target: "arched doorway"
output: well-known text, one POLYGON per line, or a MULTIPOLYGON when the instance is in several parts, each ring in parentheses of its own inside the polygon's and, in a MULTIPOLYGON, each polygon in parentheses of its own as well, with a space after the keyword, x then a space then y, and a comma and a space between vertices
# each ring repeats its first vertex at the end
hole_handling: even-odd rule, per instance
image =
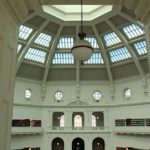
POLYGON ((72 142, 72 150, 84 150, 84 140, 80 138, 75 138, 72 142))
POLYGON ((103 139, 101 138, 95 138, 93 141, 92 146, 92 150, 105 150, 105 143, 103 139))
POLYGON ((52 142, 52 150, 64 150, 64 141, 60 138, 55 138, 52 142))

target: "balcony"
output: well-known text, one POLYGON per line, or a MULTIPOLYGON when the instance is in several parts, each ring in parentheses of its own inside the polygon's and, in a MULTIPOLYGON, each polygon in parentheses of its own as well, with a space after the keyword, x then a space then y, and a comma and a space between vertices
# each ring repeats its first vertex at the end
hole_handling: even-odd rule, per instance
POLYGON ((108 133, 110 132, 108 127, 101 126, 95 127, 64 127, 54 126, 52 127, 48 127, 46 131, 48 133, 92 133, 90 132, 95 133, 108 133))
POLYGON ((141 119, 119 119, 115 120, 115 123, 114 132, 118 134, 127 134, 142 135, 150 135, 150 119, 148 118, 141 118, 143 119, 139 118, 141 119))
POLYGON ((12 135, 21 135, 25 134, 29 135, 30 134, 42 134, 44 130, 43 129, 42 127, 12 127, 12 135))

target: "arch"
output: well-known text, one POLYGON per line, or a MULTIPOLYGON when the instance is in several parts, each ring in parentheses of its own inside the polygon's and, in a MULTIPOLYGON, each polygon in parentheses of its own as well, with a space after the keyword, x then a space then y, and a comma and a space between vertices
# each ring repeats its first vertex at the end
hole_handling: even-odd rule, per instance
POLYGON ((64 117, 65 117, 63 112, 53 112, 53 124, 52 122, 53 126, 54 129, 58 127, 64 127, 65 122, 64 121, 64 117))
POLYGON ((51 146, 52 144, 52 150, 64 150, 64 142, 61 138, 57 137, 58 138, 53 139, 51 146))
POLYGON ((105 143, 104 139, 103 139, 99 137, 98 137, 94 139, 92 143, 92 150, 105 150, 105 143))
POLYGON ((85 150, 84 141, 83 139, 79 138, 75 138, 72 142, 72 150, 85 150))
POLYGON ((82 119, 81 115, 75 115, 74 118, 74 127, 82 127, 82 119))

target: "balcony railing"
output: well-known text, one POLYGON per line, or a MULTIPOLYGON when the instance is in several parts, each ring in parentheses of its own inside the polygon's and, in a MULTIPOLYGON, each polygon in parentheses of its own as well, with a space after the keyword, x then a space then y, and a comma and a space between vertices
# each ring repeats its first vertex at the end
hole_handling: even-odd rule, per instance
POLYGON ((107 127, 102 126, 94 127, 66 127, 52 126, 54 127, 49 127, 47 128, 47 132, 63 132, 61 133, 66 132, 87 132, 85 133, 90 132, 94 132, 92 133, 97 132, 109 132, 109 128, 107 127))
POLYGON ((119 119, 115 120, 115 125, 114 132, 120 134, 150 134, 150 118, 142 118, 138 119, 119 119))

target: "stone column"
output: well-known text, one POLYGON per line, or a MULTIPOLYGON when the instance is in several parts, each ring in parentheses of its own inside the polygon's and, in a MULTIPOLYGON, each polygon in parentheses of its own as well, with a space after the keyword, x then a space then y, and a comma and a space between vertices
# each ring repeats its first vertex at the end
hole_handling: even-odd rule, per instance
POLYGON ((72 112, 70 111, 66 111, 64 112, 65 120, 65 127, 67 130, 71 130, 69 129, 73 130, 71 129, 72 127, 72 112))
POLYGON ((90 110, 86 110, 84 113, 84 120, 85 122, 84 123, 85 129, 89 130, 92 126, 92 112, 90 110))
POLYGON ((15 79, 16 56, 18 33, 17 23, 14 19, 13 14, 9 11, 8 10, 7 2, 0 0, 0 149, 3 150, 10 150, 11 129, 12 112, 13 104, 14 87, 15 79))

